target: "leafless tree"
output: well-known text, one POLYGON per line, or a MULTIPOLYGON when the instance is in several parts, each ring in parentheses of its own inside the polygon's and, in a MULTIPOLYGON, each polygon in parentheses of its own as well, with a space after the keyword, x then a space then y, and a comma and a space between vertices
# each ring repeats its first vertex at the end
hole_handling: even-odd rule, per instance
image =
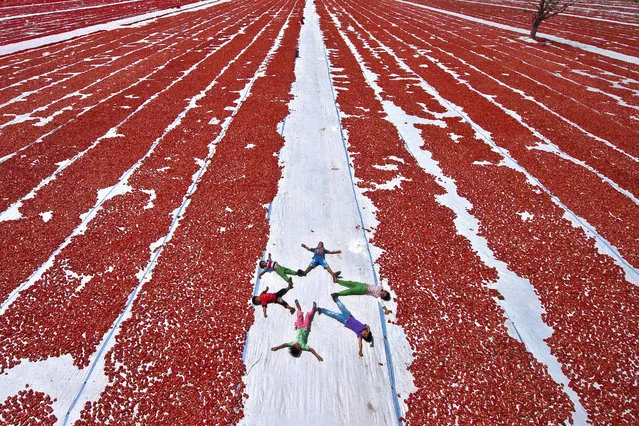
POLYGON ((534 10, 532 14, 532 23, 530 35, 534 40, 539 27, 542 22, 566 10, 570 6, 575 3, 575 0, 539 0, 539 4, 533 3, 534 10))

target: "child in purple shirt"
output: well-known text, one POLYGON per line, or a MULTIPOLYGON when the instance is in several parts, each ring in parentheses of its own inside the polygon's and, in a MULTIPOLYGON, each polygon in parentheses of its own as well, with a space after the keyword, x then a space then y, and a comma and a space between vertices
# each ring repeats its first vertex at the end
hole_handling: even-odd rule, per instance
POLYGON ((350 311, 343 305, 336 294, 331 295, 341 312, 339 313, 328 310, 324 308, 318 308, 318 314, 325 314, 343 324, 347 328, 354 332, 358 338, 359 350, 359 357, 363 356, 362 347, 362 339, 370 343, 372 348, 374 345, 373 336, 369 326, 360 322, 354 318, 350 311))

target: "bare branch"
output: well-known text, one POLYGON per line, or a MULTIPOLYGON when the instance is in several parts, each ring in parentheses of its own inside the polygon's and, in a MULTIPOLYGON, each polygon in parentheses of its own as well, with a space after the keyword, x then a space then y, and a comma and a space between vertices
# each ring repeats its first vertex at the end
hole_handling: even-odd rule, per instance
POLYGON ((553 13, 549 14, 548 17, 549 18, 563 12, 567 9, 570 4, 564 4, 562 7, 553 13))
POLYGON ((571 5, 575 4, 576 0, 539 0, 539 2, 536 6, 536 10, 532 14, 532 21, 530 34, 531 38, 535 38, 538 29, 542 22, 556 15, 565 11, 571 5))

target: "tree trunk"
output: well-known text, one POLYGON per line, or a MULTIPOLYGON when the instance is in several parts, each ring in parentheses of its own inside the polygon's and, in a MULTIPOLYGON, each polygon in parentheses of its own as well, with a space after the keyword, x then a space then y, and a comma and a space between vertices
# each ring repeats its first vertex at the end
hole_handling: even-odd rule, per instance
POLYGON ((536 18, 534 19, 533 19, 531 28, 530 37, 533 39, 535 39, 539 27, 542 21, 540 19, 536 18))

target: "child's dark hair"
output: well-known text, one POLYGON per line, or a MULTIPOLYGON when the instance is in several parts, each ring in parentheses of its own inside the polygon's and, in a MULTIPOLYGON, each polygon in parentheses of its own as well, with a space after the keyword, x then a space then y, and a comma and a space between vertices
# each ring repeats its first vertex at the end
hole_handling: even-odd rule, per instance
POLYGON ((302 353, 301 349, 300 349, 295 346, 290 346, 289 349, 290 354, 294 357, 296 358, 300 357, 301 353, 302 353))
POLYGON ((373 340, 372 330, 371 332, 370 330, 367 336, 363 336, 362 334, 362 337, 366 342, 371 343, 373 340))
POLYGON ((265 268, 267 263, 265 262, 267 261, 261 260, 258 263, 259 267, 264 268, 265 268))
POLYGON ((258 300, 258 296, 253 296, 251 300, 254 305, 256 305, 260 304, 260 301, 258 300))
POLYGON ((389 301, 391 300, 391 296, 389 292, 385 290, 382 290, 383 292, 382 296, 381 294, 381 299, 385 301, 389 301))

